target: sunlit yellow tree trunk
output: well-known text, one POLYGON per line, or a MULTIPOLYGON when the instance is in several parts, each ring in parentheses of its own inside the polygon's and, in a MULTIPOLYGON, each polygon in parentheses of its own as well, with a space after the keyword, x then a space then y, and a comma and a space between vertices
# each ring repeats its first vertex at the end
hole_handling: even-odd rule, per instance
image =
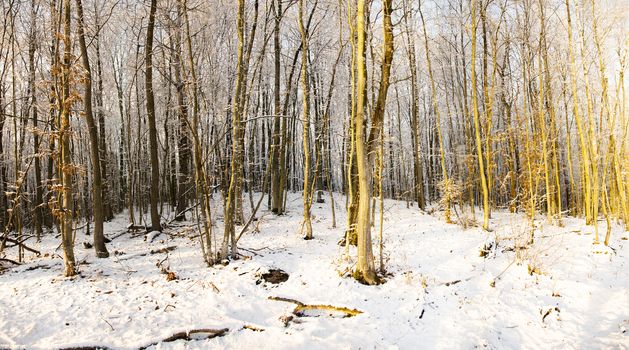
POLYGON ((357 222, 356 226, 358 242, 358 259, 356 269, 354 273, 355 278, 367 284, 378 284, 379 280, 375 272, 374 259, 372 250, 370 205, 372 192, 372 171, 375 154, 369 151, 376 151, 375 146, 378 141, 377 137, 381 137, 381 124, 386 104, 390 66, 393 55, 393 41, 391 17, 392 6, 390 0, 383 1, 383 11, 384 15, 383 24, 384 37, 382 74, 376 107, 373 113, 371 132, 367 140, 365 140, 365 114, 366 100, 364 92, 367 83, 365 53, 366 40, 365 21, 365 0, 357 0, 356 28, 357 32, 356 53, 356 69, 357 73, 356 88, 356 111, 353 124, 355 130, 356 158, 358 174, 358 187, 359 196, 357 222))
POLYGON ((489 216, 490 212, 489 203, 489 196, 484 164, 482 148, 481 133, 478 106, 478 97, 476 73, 476 56, 477 36, 476 34, 477 22, 476 18, 477 6, 476 0, 471 0, 472 13, 471 18, 472 23, 471 56, 471 73, 472 95, 472 110, 474 122, 475 134, 476 150, 479 167, 480 179, 482 191, 483 203, 483 229, 488 230, 489 228, 489 216))
POLYGON ((538 56, 538 74, 539 78, 538 104, 538 123, 541 134, 542 152, 544 171, 544 177, 546 192, 547 215, 549 220, 551 220, 554 210, 553 201, 553 196, 551 195, 550 176, 548 154, 546 124, 544 96, 544 85, 542 69, 542 65, 541 52, 538 56))
POLYGON ((587 137, 580 114, 579 108, 577 84, 577 72, 575 56, 573 46, 573 38, 570 5, 569 0, 565 0, 566 12, 568 28, 568 43, 570 66, 571 83, 573 107, 572 109, 577 128, 578 133, 582 164, 584 189, 583 193, 584 197, 584 208, 587 224, 592 224, 592 218, 591 205, 592 187, 590 157, 587 137))
POLYGON ((585 50, 586 39, 585 36, 585 29, 582 25, 578 31, 580 38, 580 43, 581 63, 583 75, 584 89, 586 104, 586 112, 588 123, 588 129, 589 151, 591 164, 591 206, 590 210, 591 216, 591 222, 594 226, 595 231, 594 242, 596 245, 599 241, 598 224, 597 222, 599 213, 599 192, 600 188, 599 177, 599 154, 597 142, 597 137, 596 124, 594 120, 594 107, 590 87, 589 74, 589 68, 587 65, 587 56, 585 50))
MULTIPOLYGON (((628 219, 629 217, 629 209, 627 205, 627 200, 625 190, 625 185, 622 178, 622 165, 617 150, 617 145, 615 133, 616 131, 616 121, 615 110, 610 106, 606 68, 605 64, 598 31, 598 23, 595 11, 595 2, 591 0, 592 14, 593 22, 594 40, 598 57, 599 75, 601 80, 602 96, 602 103, 603 113, 606 117, 607 124, 609 128, 609 153, 611 153, 611 161, 612 169, 618 190, 620 207, 626 227, 629 227, 628 219)), ((605 180, 602 185, 605 186, 605 180)), ((607 245, 608 238, 605 241, 607 245)), ((606 191, 604 187, 602 191, 606 191)), ((621 74, 621 79, 623 79, 621 74)))
POLYGON ((308 56, 309 52, 307 35, 303 19, 303 0, 299 0, 298 4, 299 10, 298 20, 299 24, 299 30, 301 35, 302 53, 302 70, 301 74, 302 100, 302 119, 303 129, 302 140, 304 156, 303 204, 303 222, 302 224, 305 229, 304 239, 308 240, 313 238, 312 227, 310 212, 311 199, 310 172, 310 160, 309 142, 310 116, 309 93, 308 60, 308 56))

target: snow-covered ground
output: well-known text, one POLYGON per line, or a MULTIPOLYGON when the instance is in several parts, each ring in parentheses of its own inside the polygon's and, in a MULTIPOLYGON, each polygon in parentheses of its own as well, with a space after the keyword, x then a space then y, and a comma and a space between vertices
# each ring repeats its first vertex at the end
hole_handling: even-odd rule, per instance
MULTIPOLYGON (((26 264, 0 273, 0 348, 53 349, 69 347, 97 346, 115 349, 134 349, 154 344, 149 349, 350 349, 486 348, 493 349, 551 349, 629 348, 629 277, 627 233, 615 225, 609 246, 593 245, 593 227, 585 226, 582 219, 564 219, 564 227, 550 225, 540 216, 533 247, 515 252, 515 241, 526 239, 528 230, 524 216, 494 212, 490 232, 444 223, 439 214, 427 215, 396 201, 385 201, 384 248, 388 280, 380 286, 364 286, 343 275, 352 263, 344 260, 345 248, 338 245, 345 223, 342 197, 337 199, 337 228, 331 228, 330 202, 313 205, 314 240, 306 241, 300 237, 301 194, 290 194, 288 215, 277 217, 266 211, 260 212, 259 231, 246 234, 239 244, 245 257, 226 266, 206 267, 201 259, 198 242, 189 228, 173 227, 150 242, 126 232, 107 245, 113 257, 99 260, 80 243, 89 239, 78 233, 76 252, 81 276, 72 279, 64 278, 58 240, 49 237, 34 246, 46 254, 40 257, 29 256, 26 264), (307 304, 323 304, 362 310, 356 317, 298 317, 291 314, 296 305, 268 297, 292 298, 307 304), (211 339, 157 343, 175 333, 201 328, 230 329, 224 336, 211 339), (282 269, 291 276, 281 284, 257 283, 268 269, 282 269), (175 274, 176 279, 169 281, 162 268, 175 274), (484 246, 491 246, 484 258, 479 255, 484 246), (178 246, 168 253, 160 248, 178 246)), ((124 216, 105 226, 110 238, 125 231, 124 216)), ((221 234, 220 220, 214 232, 221 234)), ((377 244, 377 224, 373 231, 377 244)))

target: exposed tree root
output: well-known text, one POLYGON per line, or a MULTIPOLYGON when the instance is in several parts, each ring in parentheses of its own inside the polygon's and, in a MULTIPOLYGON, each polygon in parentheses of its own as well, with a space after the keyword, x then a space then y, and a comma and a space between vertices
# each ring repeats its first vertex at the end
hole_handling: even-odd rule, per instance
POLYGON ((355 279, 360 283, 366 285, 378 285, 383 283, 384 281, 377 276, 375 272, 376 271, 371 271, 365 274, 357 269, 356 268, 352 274, 353 278, 355 279))
POLYGON ((345 314, 343 317, 352 317, 358 315, 362 313, 362 311, 356 309, 352 309, 344 307, 340 307, 329 305, 323 305, 319 304, 313 305, 305 304, 299 301, 293 299, 280 297, 274 297, 272 296, 267 299, 271 300, 287 302, 292 303, 297 305, 293 311, 293 314, 300 317, 310 317, 307 313, 307 311, 320 311, 337 312, 345 314))

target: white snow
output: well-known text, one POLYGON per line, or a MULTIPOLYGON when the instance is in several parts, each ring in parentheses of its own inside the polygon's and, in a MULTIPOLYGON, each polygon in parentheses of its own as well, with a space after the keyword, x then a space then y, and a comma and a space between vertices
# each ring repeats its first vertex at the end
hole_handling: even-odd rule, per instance
MULTIPOLYGON (((99 346, 117 349, 137 349, 182 331, 203 328, 230 328, 225 336, 212 339, 159 343, 149 349, 309 349, 387 348, 391 349, 450 348, 528 349, 547 348, 575 349, 596 348, 629 349, 629 278, 627 233, 614 224, 610 246, 593 245, 593 227, 585 226, 582 219, 564 218, 564 227, 553 226, 540 216, 533 246, 516 254, 513 243, 528 238, 526 218, 505 212, 494 212, 491 222, 492 232, 445 223, 441 217, 419 213, 416 207, 406 208, 405 202, 385 201, 384 238, 387 283, 377 286, 364 286, 341 274, 353 266, 343 258, 345 249, 337 244, 343 233, 345 222, 343 205, 337 205, 337 228, 332 229, 329 202, 313 205, 314 240, 305 241, 300 236, 301 198, 299 193, 289 195, 289 214, 277 217, 266 211, 260 212, 259 231, 245 234, 239 245, 246 258, 210 268, 204 266, 193 228, 173 227, 153 240, 125 233, 107 245, 112 258, 99 260, 79 243, 90 238, 78 233, 76 251, 81 276, 71 279, 63 278, 59 241, 49 236, 36 246, 47 256, 27 256, 27 263, 0 273, 0 348, 52 349, 83 346, 99 346), (325 304, 360 310, 364 313, 351 318, 327 317, 327 313, 309 313, 321 317, 295 317, 286 328, 282 320, 290 316, 295 304, 267 299, 272 296, 296 299, 307 304, 325 304), (291 275, 286 282, 275 285, 257 281, 271 268, 282 269, 291 275), (179 247, 167 253, 142 254, 173 246, 179 247), (169 282, 161 270, 173 272, 178 278, 169 282), (485 258, 478 253, 485 245, 492 246, 485 258)), ((110 238, 125 230, 125 215, 105 225, 110 238)), ((377 256, 378 224, 372 231, 377 256)), ((219 219, 214 234, 223 235, 219 219)), ((599 232, 605 233, 603 221, 599 232)))

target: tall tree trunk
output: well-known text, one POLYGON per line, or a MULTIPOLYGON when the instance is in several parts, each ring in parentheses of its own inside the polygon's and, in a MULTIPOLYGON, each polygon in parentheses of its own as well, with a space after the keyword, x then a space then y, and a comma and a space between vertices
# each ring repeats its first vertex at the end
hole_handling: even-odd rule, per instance
POLYGON ((188 14, 186 0, 179 0, 179 5, 183 14, 185 22, 186 38, 186 43, 192 83, 190 87, 192 98, 192 114, 193 118, 192 125, 186 121, 187 125, 189 126, 194 148, 193 159, 194 164, 197 201, 201 203, 201 214, 203 221, 203 230, 200 235, 203 257, 206 264, 210 266, 214 264, 215 260, 212 243, 212 220, 210 200, 211 198, 211 191, 209 182, 203 164, 203 154, 201 142, 199 135, 199 120, 198 81, 194 59, 188 14))
POLYGON ((273 134, 271 154, 271 183, 272 181, 271 189, 272 193, 271 198, 272 208, 272 212, 279 215, 283 213, 283 185, 281 184, 282 174, 284 170, 280 165, 284 165, 284 162, 279 158, 284 156, 281 152, 281 141, 282 137, 281 126, 281 119, 286 117, 282 115, 280 96, 281 55, 280 30, 282 15, 282 0, 274 0, 273 4, 275 11, 274 15, 275 19, 274 38, 274 107, 273 130, 273 134))
POLYGON ((227 258, 229 245, 231 241, 231 252, 232 258, 237 258, 237 249, 235 239, 235 217, 237 196, 241 196, 238 192, 242 169, 241 156, 244 146, 241 142, 242 125, 241 97, 243 86, 246 79, 244 75, 244 11, 245 5, 244 0, 238 0, 237 28, 238 40, 236 89, 234 94, 232 124, 232 151, 229 178, 229 185, 224 208, 224 235, 220 255, 221 260, 227 258))
MULTIPOLYGON (((41 174, 41 162, 39 154, 40 138, 38 131, 38 112, 37 99, 36 76, 35 65, 36 37, 36 9, 35 0, 31 1, 31 31, 29 41, 29 83, 31 110, 31 117, 35 131, 33 137, 35 177, 35 200, 33 204, 34 210, 33 223, 38 241, 43 233, 42 223, 43 225, 43 212, 42 208, 43 200, 43 192, 41 174)), ((2 229, 2 221, 0 218, 0 229, 2 229)), ((0 193, 4 193, 1 186, 0 193)), ((0 131, 0 138, 2 138, 1 129, 0 131)), ((1 176, 0 181, 2 181, 1 176)), ((1 205, 0 210, 2 210, 1 205)))
POLYGON ((103 226, 104 214, 102 191, 101 166, 101 162, 99 146, 99 138, 97 125, 94 119, 92 107, 92 76, 85 36, 83 7, 81 0, 76 0, 78 21, 79 44, 81 52, 83 67, 85 71, 85 85, 83 102, 90 141, 90 147, 92 162, 92 186, 93 204, 92 202, 94 225, 94 245, 95 253, 98 258, 105 258, 109 256, 104 240, 103 226))
POLYGON ((419 7, 419 11, 423 30, 427 67, 431 85, 431 97, 433 110, 436 116, 436 125, 438 136, 440 159, 442 174, 442 182, 441 189, 444 195, 445 219, 446 223, 451 223, 450 210, 450 204, 451 202, 450 197, 451 185, 449 181, 446 165, 444 148, 441 125, 441 116, 437 98, 437 92, 431 62, 426 26, 420 2, 419 7))
MULTIPOLYGON (((610 104, 608 93, 608 81, 604 59, 604 54, 601 45, 601 41, 598 30, 598 22, 596 12, 596 5, 594 1, 590 0, 592 15, 594 38, 598 59, 599 76, 600 76, 602 91, 602 107, 609 129, 609 151, 611 155, 612 172, 616 181, 617 191, 616 190, 620 208, 620 217, 624 219, 625 228, 629 231, 629 204, 626 197, 625 184, 623 180, 623 171, 627 164, 621 161, 617 151, 616 133, 616 116, 614 111, 610 104)), ((607 245, 609 238, 610 226, 608 225, 605 243, 607 245)), ((624 85, 623 72, 621 70, 619 80, 624 85)), ((603 181, 603 192, 605 190, 605 181, 603 181)), ((604 193, 604 199, 609 197, 604 193)), ((624 65, 624 58, 622 58, 622 62, 624 65)))
POLYGON ((423 167, 422 163, 421 138, 419 130, 419 126, 418 85, 416 55, 415 46, 412 36, 413 32, 410 27, 410 21, 408 18, 412 10, 407 8, 407 0, 404 0, 404 10, 405 14, 404 19, 406 28, 407 46, 410 73, 411 77, 411 114, 410 118, 411 130, 411 141, 413 148, 413 170, 414 176, 413 189, 414 197, 420 209, 425 210, 426 204, 424 190, 423 167))
POLYGON ((483 200, 483 229, 488 230, 489 228, 489 196, 484 164, 483 157, 480 125, 477 99, 478 91, 476 81, 476 29, 477 25, 476 14, 476 0, 471 0, 472 4, 472 14, 471 19, 472 23, 471 60, 471 72, 472 94, 472 110, 474 118, 476 149, 479 167, 481 185, 483 200))
POLYGON ((174 62, 175 86, 177 94, 177 103, 179 126, 179 132, 177 140, 179 160, 178 180, 176 213, 176 220, 181 221, 186 219, 185 213, 190 195, 191 184, 190 183, 190 161, 191 155, 189 129, 186 124, 188 119, 188 107, 185 95, 185 86, 182 79, 182 72, 183 68, 181 54, 181 26, 180 19, 183 15, 181 6, 178 6, 178 25, 175 29, 174 58, 174 62))
POLYGON ((591 224, 592 220, 591 209, 592 194, 591 165, 589 149, 587 143, 587 135, 583 125, 579 109, 578 93, 577 88, 577 79, 576 60, 573 47, 573 38, 570 5, 569 0, 565 0, 567 22, 568 38, 568 45, 570 65, 571 82, 573 106, 572 108, 577 127, 582 162, 584 190, 583 192, 586 223, 591 224))
POLYGON ((382 137, 381 123, 384 113, 389 82, 390 63, 393 57, 393 41, 391 17, 392 1, 388 0, 383 1, 383 35, 384 39, 383 48, 383 59, 380 86, 375 110, 373 114, 370 136, 365 141, 365 132, 364 127, 366 118, 365 111, 366 97, 364 93, 366 85, 366 78, 365 45, 366 41, 365 14, 365 0, 358 0, 356 22, 357 37, 356 48, 356 68, 357 73, 356 88, 356 112, 354 117, 356 160, 358 175, 358 188, 359 196, 357 221, 356 226, 358 246, 358 260, 354 274, 357 279, 367 284, 376 284, 380 282, 375 272, 374 259, 372 248, 370 205, 372 193, 372 171, 374 164, 377 141, 376 137, 382 137))
POLYGON ((153 45, 155 21, 155 16, 157 8, 157 0, 151 0, 148 23, 145 50, 145 70, 146 107, 147 111, 149 134, 149 147, 151 168, 150 191, 150 205, 151 227, 152 231, 161 231, 160 216, 158 210, 158 204, 160 191, 159 188, 159 170, 158 147, 154 97, 153 86, 153 45))
POLYGON ((302 59, 301 80, 303 108, 302 110, 303 140, 304 164, 303 177, 304 175, 303 190, 303 225, 306 231, 303 238, 308 240, 313 238, 310 213, 311 197, 310 193, 311 189, 310 182, 310 164, 311 160, 309 148, 310 124, 309 86, 308 63, 309 48, 308 45, 308 39, 303 19, 303 0, 298 0, 299 13, 298 20, 301 37, 302 51, 302 59))
POLYGON ((100 46, 100 29, 99 12, 96 8, 95 15, 95 25, 96 29, 94 38, 96 55, 96 67, 97 87, 96 92, 97 112, 99 140, 99 152, 101 159, 101 169, 103 208, 103 218, 105 222, 113 219, 113 202, 111 195, 110 183, 108 169, 108 159, 106 143, 105 116, 103 102, 103 88, 102 65, 100 46))
POLYGON ((6 119, 5 120, 4 101, 4 93, 3 95, 4 88, 4 84, 0 81, 0 230, 5 231, 5 227, 7 219, 6 217, 7 203, 7 199, 4 194, 6 191, 6 156, 5 156, 3 139, 4 127, 6 119))
POLYGON ((599 243, 598 223, 599 209, 599 194, 600 189, 599 176, 600 172, 599 165, 599 156, 596 126, 594 119, 594 103, 590 89, 589 74, 589 69, 587 66, 587 55, 585 49, 586 41, 584 23, 579 29, 580 43, 581 63, 583 75, 585 99, 586 101, 586 114, 588 122, 588 129, 589 151, 591 164, 591 173, 592 177, 591 187, 592 191, 591 196, 591 206, 590 210, 591 216, 591 222, 594 226, 595 231, 594 240, 595 245, 599 243))
POLYGON ((76 274, 74 251, 74 209, 73 186, 73 175, 70 136, 71 138, 70 122, 71 104, 71 75, 72 59, 71 32, 71 0, 64 0, 64 18, 63 22, 64 32, 63 36, 64 48, 61 83, 61 98, 59 99, 60 119, 58 124, 59 130, 59 143, 60 153, 58 158, 57 175, 61 180, 61 187, 59 195, 59 213, 61 225, 61 235, 64 254, 64 259, 65 269, 64 273, 67 278, 76 274))

